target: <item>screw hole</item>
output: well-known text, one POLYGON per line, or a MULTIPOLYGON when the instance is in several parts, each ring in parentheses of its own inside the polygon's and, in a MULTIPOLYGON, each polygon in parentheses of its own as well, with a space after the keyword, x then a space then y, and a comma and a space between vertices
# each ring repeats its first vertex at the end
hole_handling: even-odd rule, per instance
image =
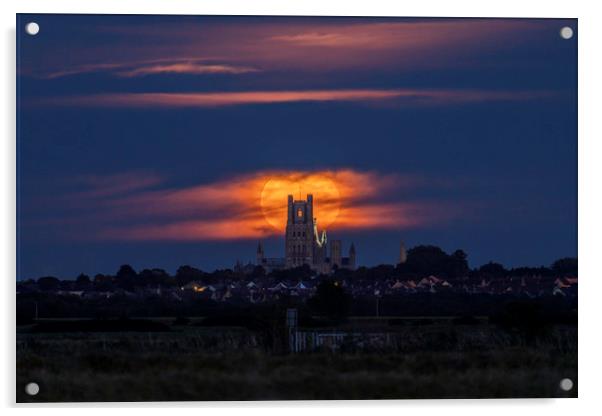
POLYGON ((28 395, 33 396, 37 395, 38 394, 40 389, 38 384, 34 382, 30 382, 32 383, 28 383, 25 387, 25 391, 28 395))
POLYGON ((40 29, 39 25, 35 22, 29 22, 25 27, 25 29, 26 33, 32 36, 37 35, 40 29))
POLYGON ((573 36, 573 31, 571 27, 566 26, 566 27, 561 28, 560 32, 560 36, 564 39, 567 40, 572 38, 573 36))
POLYGON ((572 390, 573 386, 573 381, 569 378, 565 378, 561 380, 559 384, 560 388, 564 391, 568 391, 572 390))

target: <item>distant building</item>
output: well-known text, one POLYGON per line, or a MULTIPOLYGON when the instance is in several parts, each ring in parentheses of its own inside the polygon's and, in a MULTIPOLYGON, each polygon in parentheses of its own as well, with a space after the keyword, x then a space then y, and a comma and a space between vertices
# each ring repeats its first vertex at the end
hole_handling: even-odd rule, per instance
POLYGON ((259 241, 257 249, 257 257, 256 264, 262 266, 268 274, 274 270, 284 269, 286 265, 285 264, 285 258, 266 258, 265 255, 262 243, 259 241))
POLYGON ((402 241, 400 242, 400 246, 399 259, 398 264, 402 264, 406 262, 407 260, 407 255, 404 242, 402 241))
POLYGON ((330 243, 330 250, 327 250, 327 235, 324 229, 320 235, 317 226, 317 220, 313 215, 313 196, 309 193, 306 200, 294 200, 292 195, 288 195, 287 223, 285 233, 285 258, 266 258, 261 241, 257 249, 257 265, 263 266, 267 272, 278 269, 299 267, 308 264, 312 269, 321 273, 329 273, 335 268, 356 269, 356 252, 353 243, 350 248, 348 257, 342 257, 342 241, 333 239, 330 243))
POLYGON ((234 266, 233 270, 238 273, 245 274, 252 274, 256 266, 253 262, 249 262, 246 264, 242 263, 239 259, 234 266))

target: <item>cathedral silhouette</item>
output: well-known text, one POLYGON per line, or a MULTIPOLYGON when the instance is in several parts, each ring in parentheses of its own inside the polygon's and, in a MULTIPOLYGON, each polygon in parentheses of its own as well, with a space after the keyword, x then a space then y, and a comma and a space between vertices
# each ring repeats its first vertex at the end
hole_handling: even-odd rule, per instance
POLYGON ((348 257, 342 257, 342 240, 331 240, 329 250, 328 248, 326 231, 318 232, 317 219, 313 215, 313 194, 308 194, 306 200, 294 200, 292 195, 288 195, 288 201, 287 222, 285 234, 285 258, 266 258, 263 245, 260 241, 257 248, 257 264, 263 267, 268 272, 280 269, 293 268, 307 265, 317 272, 322 273, 329 273, 338 268, 355 269, 356 265, 356 254, 354 244, 351 244, 348 257))

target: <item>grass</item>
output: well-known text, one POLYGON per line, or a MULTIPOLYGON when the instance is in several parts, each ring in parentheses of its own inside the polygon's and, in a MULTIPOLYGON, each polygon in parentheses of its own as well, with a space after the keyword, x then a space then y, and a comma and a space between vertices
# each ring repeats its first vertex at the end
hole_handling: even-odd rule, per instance
POLYGON ((563 378, 577 379, 577 347, 576 328, 556 328, 536 340, 527 340, 516 334, 509 334, 490 325, 467 326, 409 326, 397 334, 404 341, 391 348, 368 352, 319 352, 290 355, 274 355, 268 352, 256 334, 245 329, 219 328, 177 327, 169 333, 19 333, 17 337, 17 402, 225 400, 398 399, 445 398, 560 397, 577 397, 577 386, 569 393, 561 392, 557 383, 563 378), (40 385, 40 394, 32 398, 24 393, 24 386, 32 380, 40 385))

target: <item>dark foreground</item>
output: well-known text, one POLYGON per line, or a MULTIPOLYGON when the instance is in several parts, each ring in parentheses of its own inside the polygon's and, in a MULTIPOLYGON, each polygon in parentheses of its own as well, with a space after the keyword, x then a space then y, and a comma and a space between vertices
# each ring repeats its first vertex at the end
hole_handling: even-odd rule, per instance
POLYGON ((191 325, 169 326, 169 332, 33 332, 30 326, 21 328, 17 336, 17 402, 120 401, 293 400, 330 399, 419 399, 442 398, 569 397, 577 397, 577 327, 555 326, 534 337, 507 331, 486 323, 466 325, 428 321, 417 325, 415 321, 393 328, 396 343, 359 349, 345 346, 335 352, 327 350, 294 354, 275 354, 266 349, 260 334, 241 328, 207 328, 191 325), (40 384, 40 393, 34 397, 25 395, 24 386, 32 380, 40 384), (569 377, 576 383, 573 391, 563 392, 559 387, 559 380, 569 377))

